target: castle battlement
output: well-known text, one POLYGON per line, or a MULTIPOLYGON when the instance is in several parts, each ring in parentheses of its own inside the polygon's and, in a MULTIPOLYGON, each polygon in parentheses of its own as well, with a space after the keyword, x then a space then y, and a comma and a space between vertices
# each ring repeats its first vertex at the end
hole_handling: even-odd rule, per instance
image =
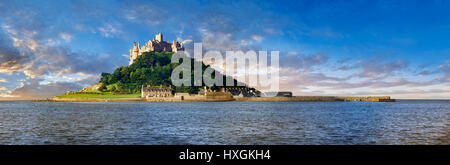
POLYGON ((163 35, 160 33, 155 35, 155 39, 154 37, 153 40, 150 40, 141 47, 140 42, 136 45, 136 42, 134 42, 133 47, 130 51, 130 60, 129 65, 133 64, 137 57, 141 55, 145 52, 149 52, 153 51, 158 52, 172 52, 183 51, 185 50, 183 44, 177 41, 173 40, 173 42, 171 43, 165 42, 163 39, 163 35))

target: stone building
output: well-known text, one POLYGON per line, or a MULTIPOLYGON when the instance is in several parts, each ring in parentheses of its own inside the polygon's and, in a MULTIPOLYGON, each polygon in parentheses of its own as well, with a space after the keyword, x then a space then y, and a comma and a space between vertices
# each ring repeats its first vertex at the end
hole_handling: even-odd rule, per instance
POLYGON ((183 51, 185 50, 183 44, 177 41, 173 40, 173 42, 171 43, 166 42, 163 40, 163 36, 161 33, 157 34, 153 40, 150 40, 141 47, 140 42, 138 42, 137 46, 135 41, 132 49, 130 49, 130 60, 129 65, 133 64, 133 63, 138 56, 142 55, 142 53, 147 52, 153 51, 158 52, 172 52, 183 51))
POLYGON ((141 91, 141 98, 158 97, 173 97, 172 90, 173 89, 169 86, 170 87, 163 87, 161 86, 157 87, 153 87, 149 85, 147 86, 142 86, 141 91))

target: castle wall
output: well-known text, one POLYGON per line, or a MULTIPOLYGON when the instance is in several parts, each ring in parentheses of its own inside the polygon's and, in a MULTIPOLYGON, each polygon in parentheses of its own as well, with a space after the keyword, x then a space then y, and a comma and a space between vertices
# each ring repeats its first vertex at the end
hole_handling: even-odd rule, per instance
POLYGON ((133 64, 133 63, 137 58, 137 57, 141 55, 145 52, 155 51, 156 52, 172 52, 183 51, 185 50, 183 46, 180 42, 176 42, 170 43, 163 41, 163 35, 160 33, 155 36, 156 39, 149 41, 142 47, 140 47, 140 43, 138 43, 137 47, 135 41, 132 49, 130 49, 130 60, 129 65, 133 64))

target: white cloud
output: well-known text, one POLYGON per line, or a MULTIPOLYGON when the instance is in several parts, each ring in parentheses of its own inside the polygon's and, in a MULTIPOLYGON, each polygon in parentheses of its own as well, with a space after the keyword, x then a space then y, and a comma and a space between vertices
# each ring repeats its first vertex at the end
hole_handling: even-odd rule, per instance
POLYGON ((258 43, 263 42, 261 41, 265 38, 263 36, 259 35, 252 35, 252 39, 258 42, 258 43))
POLYGON ((68 33, 64 32, 60 32, 62 33, 59 33, 59 36, 64 40, 67 42, 70 42, 72 38, 72 35, 68 33))
POLYGON ((13 98, 18 96, 14 96, 9 94, 11 92, 7 92, 5 93, 0 93, 0 98, 4 99, 7 98, 13 98))
POLYGON ((112 38, 122 33, 122 31, 120 29, 120 25, 116 24, 115 25, 109 24, 104 25, 106 26, 100 27, 98 29, 105 38, 112 38))
POLYGON ((182 44, 188 44, 192 42, 194 40, 184 40, 183 39, 182 44))

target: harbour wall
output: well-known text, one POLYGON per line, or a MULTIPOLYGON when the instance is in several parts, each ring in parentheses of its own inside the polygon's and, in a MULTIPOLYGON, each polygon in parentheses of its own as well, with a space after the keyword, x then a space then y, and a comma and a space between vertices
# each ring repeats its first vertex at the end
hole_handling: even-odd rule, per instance
POLYGON ((391 99, 390 96, 362 96, 358 97, 350 96, 294 96, 292 97, 234 97, 235 101, 239 101, 258 102, 307 102, 320 101, 318 102, 325 101, 354 101, 373 102, 394 102, 395 100, 396 99, 391 99))

